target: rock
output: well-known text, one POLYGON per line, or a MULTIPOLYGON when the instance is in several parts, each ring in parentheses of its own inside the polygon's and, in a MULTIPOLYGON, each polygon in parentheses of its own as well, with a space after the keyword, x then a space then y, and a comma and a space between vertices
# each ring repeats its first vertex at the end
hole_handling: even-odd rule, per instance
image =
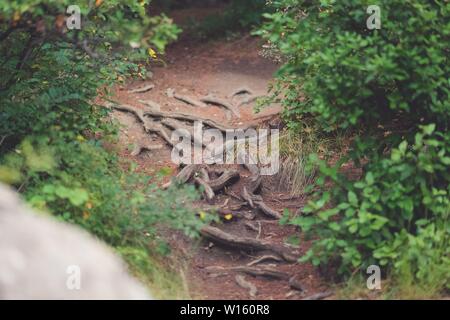
POLYGON ((124 263, 104 244, 80 228, 64 223, 56 221, 53 217, 33 212, 24 205, 13 191, 0 183, 0 299, 152 299, 145 288, 128 274, 124 263))

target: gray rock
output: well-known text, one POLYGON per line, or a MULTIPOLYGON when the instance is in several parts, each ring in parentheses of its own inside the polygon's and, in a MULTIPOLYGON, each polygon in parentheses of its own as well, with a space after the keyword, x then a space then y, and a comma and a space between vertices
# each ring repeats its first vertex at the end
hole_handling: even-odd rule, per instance
POLYGON ((114 254, 108 247, 81 229, 71 225, 56 221, 53 217, 40 213, 33 212, 24 205, 13 191, 0 184, 0 299, 151 299, 149 292, 128 274, 125 266, 119 257, 114 254))

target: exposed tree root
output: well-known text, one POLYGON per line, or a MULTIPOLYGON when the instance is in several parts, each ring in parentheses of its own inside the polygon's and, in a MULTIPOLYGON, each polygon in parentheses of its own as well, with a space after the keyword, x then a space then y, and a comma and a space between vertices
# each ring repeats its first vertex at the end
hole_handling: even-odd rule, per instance
POLYGON ((139 102, 143 103, 146 106, 150 108, 151 109, 146 108, 144 111, 145 116, 147 112, 157 111, 161 112, 161 106, 157 103, 151 100, 140 100, 139 102))
POLYGON ((271 255, 265 255, 261 257, 248 263, 247 266, 253 266, 263 262, 273 260, 271 261, 281 262, 282 260, 279 256, 271 255))
POLYGON ((175 130, 186 130, 192 136, 194 135, 194 131, 193 126, 187 124, 181 121, 175 119, 167 118, 163 118, 161 121, 162 124, 175 130))
POLYGON ((281 219, 281 214, 276 211, 265 204, 265 202, 261 201, 255 201, 254 203, 262 213, 269 217, 276 219, 281 219))
POLYGON ((261 98, 265 97, 266 96, 261 96, 253 95, 241 101, 237 106, 237 108, 238 108, 244 105, 252 103, 258 99, 261 98))
POLYGON ((174 98, 187 104, 193 106, 201 108, 206 108, 207 106, 206 104, 193 98, 187 96, 176 94, 174 94, 174 98))
POLYGON ((249 196, 252 195, 260 189, 262 181, 259 168, 256 164, 256 162, 254 158, 250 155, 246 153, 242 152, 238 154, 238 159, 240 163, 243 163, 243 166, 252 174, 249 180, 250 180, 247 190, 249 196))
POLYGON ((171 131, 164 127, 161 123, 151 119, 145 119, 144 126, 144 127, 147 132, 152 132, 156 133, 161 137, 171 146, 176 147, 174 143, 171 139, 171 131))
POLYGON ((299 291, 303 292, 305 290, 300 282, 296 280, 296 276, 294 275, 289 279, 288 283, 291 288, 296 290, 299 291))
POLYGON ((258 291, 257 290, 256 286, 250 282, 246 280, 244 276, 240 275, 236 275, 235 278, 236 283, 241 287, 245 289, 249 290, 249 295, 254 298, 255 297, 256 297, 258 291))
MULTIPOLYGON (((275 269, 267 267, 253 267, 248 265, 246 266, 239 266, 226 268, 219 266, 211 266, 206 268, 207 271, 211 273, 226 273, 226 275, 228 271, 233 271, 243 273, 257 277, 261 277, 283 281, 287 281, 290 287, 298 291, 305 291, 301 284, 297 281, 295 276, 290 276, 289 274, 275 270, 275 269)), ((302 300, 315 300, 322 299, 327 297, 332 294, 330 292, 316 294, 302 300)), ((238 283, 242 288, 250 289, 250 286, 246 285, 242 285, 238 283)))
POLYGON ((111 103, 107 103, 105 106, 109 108, 112 108, 120 111, 127 112, 134 114, 143 125, 145 126, 146 118, 145 120, 144 114, 144 110, 134 107, 134 106, 122 104, 122 105, 111 103))
POLYGON ((236 271, 248 274, 253 276, 262 277, 281 280, 289 280, 289 275, 283 272, 278 271, 271 268, 263 267, 256 267, 241 266, 232 268, 235 272, 236 271))
POLYGON ((202 167, 201 166, 197 172, 200 178, 204 180, 205 182, 209 182, 210 180, 209 174, 206 168, 202 167))
POLYGON ((175 130, 178 130, 178 132, 181 132, 181 130, 184 130, 189 133, 189 135, 194 145, 201 146, 207 148, 207 146, 200 140, 198 140, 197 135, 194 134, 194 130, 193 126, 190 126, 182 122, 175 119, 167 118, 161 119, 161 123, 167 127, 171 128, 175 130))
POLYGON ((195 177, 194 179, 197 184, 203 187, 204 193, 206 200, 210 201, 214 199, 215 195, 214 191, 213 190, 208 183, 208 182, 203 179, 199 177, 195 177))
POLYGON ((134 114, 143 125, 144 129, 147 133, 154 132, 158 134, 170 145, 175 146, 171 140, 170 134, 160 123, 155 121, 151 119, 145 118, 145 110, 140 109, 130 105, 107 104, 108 106, 120 111, 125 111, 134 114))
POLYGON ((183 184, 188 182, 194 175, 197 170, 199 169, 199 165, 193 164, 185 166, 176 176, 169 182, 162 186, 163 190, 168 188, 172 185, 172 181, 174 181, 179 184, 183 184))
POLYGON ((137 93, 144 93, 149 91, 155 88, 155 85, 153 84, 149 84, 151 85, 148 85, 134 89, 128 90, 128 93, 134 94, 137 93))
POLYGON ((174 94, 174 98, 181 101, 193 106, 201 108, 204 108, 208 106, 206 104, 196 100, 196 99, 185 96, 184 95, 174 94))
POLYGON ((253 194, 260 189, 262 183, 262 179, 260 175, 260 171, 254 159, 250 155, 242 153, 238 154, 238 158, 243 165, 252 173, 249 185, 244 187, 241 193, 242 198, 248 203, 251 208, 257 208, 265 215, 275 219, 280 219, 281 215, 276 211, 270 208, 263 200, 261 196, 253 194))
POLYGON ((246 94, 253 95, 253 91, 246 87, 242 87, 233 91, 229 96, 230 99, 236 96, 246 94))
POLYGON ((148 143, 142 143, 140 142, 136 144, 133 150, 130 155, 132 156, 136 156, 140 155, 143 151, 148 151, 159 150, 163 148, 163 146, 161 145, 152 145, 147 142, 148 143))
POLYGON ((242 198, 246 201, 250 207, 255 209, 255 208, 259 209, 262 213, 269 217, 276 219, 280 219, 281 218, 281 214, 280 214, 276 211, 272 209, 267 205, 266 205, 261 196, 250 193, 247 189, 248 188, 244 186, 244 187, 241 194, 242 198))
POLYGON ((243 219, 250 220, 254 219, 254 217, 251 213, 232 210, 231 208, 220 207, 214 206, 203 206, 201 211, 212 213, 217 213, 222 220, 226 222, 232 221, 235 219, 243 219), (230 220, 230 216, 231 214, 231 218, 230 220))
POLYGON ((237 170, 227 170, 223 172, 223 173, 219 178, 212 180, 208 182, 209 186, 216 192, 221 190, 225 188, 228 185, 240 177, 239 171, 237 170))
POLYGON ((221 106, 230 111, 237 117, 240 118, 240 115, 237 109, 231 104, 219 98, 208 95, 208 96, 201 98, 200 101, 206 103, 221 106))
POLYGON ((256 226, 253 224, 249 222, 247 222, 244 224, 246 228, 255 232, 259 232, 260 229, 256 226))
POLYGON ((239 266, 226 268, 219 266, 211 266, 206 268, 208 272, 220 272, 233 271, 243 273, 257 277, 263 277, 273 279, 288 281, 290 278, 289 274, 272 269, 274 268, 263 267, 259 267, 239 266))
POLYGON ((302 299, 303 300, 321 300, 326 298, 334 294, 332 293, 334 292, 328 291, 324 292, 322 292, 315 294, 312 295, 302 299))
POLYGON ((204 103, 193 98, 182 95, 176 93, 174 89, 169 88, 167 91, 167 95, 169 98, 173 98, 192 106, 203 108, 207 107, 208 106, 204 103))
POLYGON ((144 115, 152 117, 161 118, 170 118, 194 122, 195 121, 200 121, 212 128, 216 128, 225 134, 228 130, 240 129, 245 130, 251 127, 247 127, 233 128, 224 126, 215 121, 211 119, 186 113, 180 112, 167 112, 159 110, 154 110, 149 102, 150 101, 140 100, 139 102, 151 108, 145 110, 144 115))
POLYGON ((278 255, 285 260, 291 262, 295 262, 298 258, 292 251, 292 250, 282 245, 275 244, 267 241, 250 238, 234 236, 234 235, 227 233, 215 227, 210 226, 206 226, 202 228, 201 233, 204 237, 210 240, 227 246, 241 249, 246 250, 270 251, 278 255))
POLYGON ((249 193, 246 187, 244 186, 242 191, 241 193, 241 197, 247 202, 250 207, 254 209, 255 208, 255 204, 254 204, 253 200, 255 196, 249 193))

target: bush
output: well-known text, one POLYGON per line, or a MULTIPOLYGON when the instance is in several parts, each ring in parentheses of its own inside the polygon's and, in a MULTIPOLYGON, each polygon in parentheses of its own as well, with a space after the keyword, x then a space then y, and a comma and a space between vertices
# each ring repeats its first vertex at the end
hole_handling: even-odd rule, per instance
POLYGON ((117 128, 109 121, 107 109, 95 104, 97 97, 107 98, 110 86, 126 77, 143 75, 144 67, 155 57, 156 51, 162 53, 167 43, 175 39, 180 30, 165 16, 150 17, 144 12, 148 1, 86 1, 80 4, 82 16, 82 29, 69 31, 65 27, 64 17, 68 6, 72 4, 70 0, 58 1, 39 0, 35 1, 1 1, 0 6, 0 131, 0 180, 14 186, 32 206, 54 215, 59 219, 80 225, 110 245, 148 250, 150 242, 159 242, 156 228, 163 224, 183 231, 190 236, 195 236, 203 223, 191 213, 187 204, 197 196, 193 188, 161 192, 148 178, 120 168, 133 165, 125 163, 102 146, 114 138, 117 128))
POLYGON ((192 25, 191 28, 193 29, 192 34, 200 38, 212 38, 221 37, 230 33, 231 32, 238 32, 256 27, 262 23, 262 14, 267 9, 265 0, 248 0, 246 1, 232 0, 220 14, 212 14, 206 17, 201 22, 191 21, 192 25))
POLYGON ((322 188, 304 210, 305 215, 291 221, 312 237, 319 237, 303 260, 310 260, 316 265, 328 265, 336 263, 341 274, 350 275, 356 270, 376 262, 399 274, 406 264, 414 278, 429 283, 429 270, 439 271, 438 287, 442 288, 449 283, 448 262, 450 194, 449 155, 450 149, 448 128, 450 117, 449 49, 450 37, 450 4, 445 1, 376 1, 381 9, 381 30, 368 30, 366 26, 368 1, 319 1, 284 0, 274 2, 276 13, 266 15, 267 21, 260 33, 285 56, 286 62, 279 72, 276 94, 282 95, 288 127, 295 132, 303 131, 303 122, 314 120, 323 131, 333 133, 350 129, 355 137, 350 152, 332 167, 323 161, 320 165, 321 176, 318 181, 322 188), (349 160, 351 164, 362 169, 362 178, 358 181, 352 181, 341 172, 340 166, 349 160), (333 182, 331 190, 323 186, 329 181, 333 182))

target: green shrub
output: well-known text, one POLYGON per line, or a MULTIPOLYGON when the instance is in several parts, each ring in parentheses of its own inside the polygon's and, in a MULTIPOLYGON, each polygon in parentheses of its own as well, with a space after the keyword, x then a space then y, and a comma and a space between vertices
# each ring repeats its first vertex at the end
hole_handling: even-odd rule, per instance
POLYGON ((261 33, 279 49, 289 60, 279 72, 285 85, 291 89, 286 97, 287 115, 292 116, 314 115, 326 131, 349 127, 374 128, 398 118, 407 121, 405 125, 420 123, 437 123, 439 128, 447 129, 450 117, 448 45, 450 38, 450 25, 448 21, 450 6, 449 2, 418 0, 406 2, 400 1, 330 1, 313 2, 297 0, 276 1, 277 13, 265 15, 269 20, 261 33), (374 3, 381 7, 381 30, 367 30, 366 21, 369 16, 365 9, 374 3))
POLYGON ((234 0, 220 13, 212 14, 204 18, 201 22, 191 21, 191 33, 198 38, 214 38, 221 37, 230 33, 231 32, 237 32, 253 28, 262 22, 262 14, 267 9, 265 0, 250 0, 244 1, 234 0))
MULTIPOLYGON (((71 1, 28 0, 24 1, 1 1, 0 7, 0 181, 8 183, 17 189, 31 205, 55 216, 59 219, 80 225, 110 245, 148 251, 150 243, 159 243, 157 229, 163 225, 181 230, 193 237, 205 221, 199 220, 189 208, 189 202, 197 198, 194 188, 173 189, 163 193, 145 177, 134 172, 132 164, 123 163, 113 152, 108 152, 104 147, 105 142, 111 142, 117 129, 109 119, 107 109, 95 104, 97 97, 108 98, 109 88, 126 77, 143 75, 145 65, 153 59, 155 50, 162 54, 167 43, 175 39, 180 30, 165 16, 150 17, 145 14, 148 1, 84 1, 79 4, 82 15, 82 28, 78 30, 66 30, 63 18, 71 1)), ((149 254, 158 254, 157 249, 149 254)))
POLYGON ((450 283, 448 268, 450 195, 449 155, 450 149, 448 128, 450 117, 449 47, 450 39, 450 2, 417 0, 411 1, 319 1, 283 0, 274 2, 276 13, 266 15, 268 21, 259 33, 281 52, 287 61, 280 70, 276 94, 282 96, 285 109, 284 115, 290 129, 302 133, 304 122, 309 123, 312 118, 323 131, 332 133, 349 129, 355 137, 348 155, 332 166, 322 160, 319 166, 321 176, 317 179, 321 189, 305 208, 304 215, 293 219, 291 223, 298 226, 310 237, 319 237, 302 261, 311 261, 316 265, 337 265, 341 274, 348 275, 371 264, 380 264, 398 275, 407 273, 425 285, 435 285, 439 290, 450 283), (374 4, 381 8, 381 30, 367 30, 367 7, 374 4), (339 168, 345 161, 362 170, 362 178, 357 181, 349 179, 339 168))

